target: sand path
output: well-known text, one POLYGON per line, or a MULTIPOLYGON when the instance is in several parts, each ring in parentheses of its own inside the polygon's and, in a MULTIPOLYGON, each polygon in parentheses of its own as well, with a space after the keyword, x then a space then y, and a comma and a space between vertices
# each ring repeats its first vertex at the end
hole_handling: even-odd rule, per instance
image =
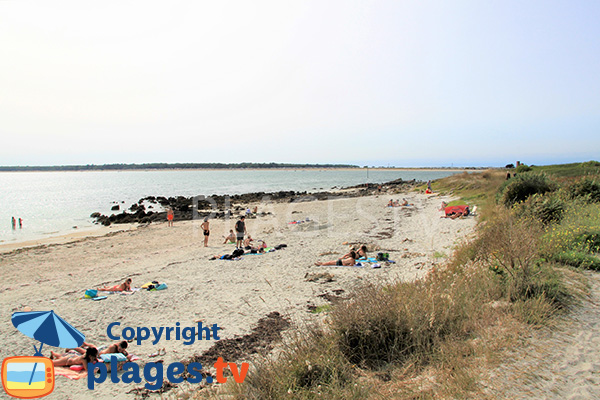
POLYGON ((492 373, 488 392, 501 399, 557 399, 579 400, 600 399, 600 273, 587 273, 590 285, 588 297, 562 320, 554 330, 547 329, 534 333, 523 348, 518 349, 511 359, 517 360, 502 365, 492 373))

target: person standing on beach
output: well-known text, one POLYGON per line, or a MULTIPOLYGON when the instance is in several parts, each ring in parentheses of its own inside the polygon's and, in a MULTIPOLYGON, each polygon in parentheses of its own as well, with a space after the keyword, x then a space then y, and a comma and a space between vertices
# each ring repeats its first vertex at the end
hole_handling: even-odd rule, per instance
POLYGON ((241 216, 239 220, 237 221, 235 226, 236 232, 236 237, 237 241, 236 244, 236 248, 243 248, 243 244, 244 236, 247 232, 245 224, 245 216, 241 216))
POLYGON ((169 207, 167 210, 167 214, 168 226, 172 227, 173 226, 174 214, 173 209, 169 207))
POLYGON ((16 220, 14 216, 13 216, 11 220, 12 226, 13 231, 15 228, 16 230, 16 220))
POLYGON ((208 240, 210 233, 209 226, 208 217, 206 217, 205 216, 204 221, 201 225, 202 230, 203 228, 204 240, 204 247, 207 247, 208 241, 208 240))
POLYGON ((21 229, 22 227, 22 223, 23 221, 21 217, 20 216, 18 220, 19 224, 19 228, 21 229))
POLYGON ((431 182, 431 180, 428 180, 427 185, 428 189, 431 191, 432 191, 431 182))

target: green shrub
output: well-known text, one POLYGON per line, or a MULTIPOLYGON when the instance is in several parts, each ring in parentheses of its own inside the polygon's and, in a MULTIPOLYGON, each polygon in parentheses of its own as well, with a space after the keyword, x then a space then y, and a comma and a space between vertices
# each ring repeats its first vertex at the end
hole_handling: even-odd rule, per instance
POLYGON ((485 226, 480 229, 477 242, 477 259, 483 261, 494 269, 501 269, 502 280, 505 295, 513 301, 523 298, 529 297, 533 286, 538 278, 537 261, 540 257, 539 246, 543 232, 540 225, 537 221, 529 219, 519 219, 508 210, 500 208, 497 212, 495 218, 491 219, 485 226))
POLYGON ((528 172, 532 170, 532 168, 527 165, 523 164, 521 164, 515 168, 517 169, 515 170, 517 174, 528 172))
POLYGON ((600 167, 600 163, 599 161, 591 160, 592 161, 583 162, 582 161, 581 166, 585 168, 588 167, 600 167))
POLYGON ((525 200, 529 197, 535 194, 542 194, 553 191, 557 189, 557 184, 550 180, 546 174, 541 173, 527 173, 525 174, 521 174, 506 181, 499 190, 498 199, 502 204, 508 207, 525 200))
POLYGON ((562 219, 559 223, 548 225, 541 243, 540 253, 545 257, 568 265, 577 266, 594 265, 594 259, 583 255, 587 254, 592 257, 592 253, 600 253, 600 203, 587 203, 579 199, 568 200, 567 206, 562 219))
POLYGON ((571 198, 582 198, 590 202, 600 202, 600 183, 595 179, 590 178, 586 177, 570 185, 567 190, 571 198))
POLYGON ((542 195, 535 194, 524 201, 514 206, 514 210, 517 215, 541 221, 544 224, 559 222, 562 218, 566 208, 565 201, 558 196, 551 194, 542 195))
POLYGON ((571 250, 569 251, 561 252, 553 256, 552 259, 563 264, 585 269, 600 271, 600 257, 584 252, 575 250, 571 250))

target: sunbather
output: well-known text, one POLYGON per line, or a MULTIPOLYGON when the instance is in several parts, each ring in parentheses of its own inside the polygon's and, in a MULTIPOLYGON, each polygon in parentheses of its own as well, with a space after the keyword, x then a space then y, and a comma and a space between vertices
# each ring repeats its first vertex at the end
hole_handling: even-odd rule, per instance
POLYGON ((254 240, 255 239, 252 239, 251 235, 248 235, 248 236, 244 241, 243 243, 245 248, 249 248, 251 244, 254 240))
POLYGON ((132 279, 128 278, 124 283, 110 287, 105 287, 96 289, 99 291, 111 291, 116 292, 121 291, 131 291, 131 287, 132 279))
POLYGON ((351 252, 347 253, 341 258, 345 258, 350 257, 351 253, 354 252, 355 252, 357 259, 360 258, 365 257, 363 258, 368 258, 367 253, 367 249, 366 245, 362 245, 357 249, 359 250, 354 250, 354 248, 352 248, 351 252))
POLYGON ((70 353, 76 352, 80 354, 85 354, 86 350, 89 348, 96 348, 96 346, 92 344, 84 342, 83 343, 80 347, 74 348, 70 348, 66 349, 66 352, 62 355, 55 352, 51 351, 51 359, 56 358, 54 359, 59 358, 64 356, 70 353))
POLYGON ((257 247, 250 247, 249 249, 249 253, 252 254, 261 254, 265 252, 265 248, 261 246, 257 247))
POLYGON ((209 260, 214 260, 218 259, 225 260, 230 260, 235 259, 240 257, 244 254, 244 250, 242 249, 236 249, 230 254, 220 255, 216 255, 210 258, 209 260))
POLYGON ((124 340, 120 342, 116 342, 110 345, 98 353, 101 355, 104 354, 117 353, 121 353, 126 356, 128 356, 128 352, 125 350, 128 346, 128 342, 124 340))
POLYGON ((345 255, 337 260, 330 261, 326 262, 319 262, 315 263, 315 265, 320 266, 328 266, 332 265, 339 266, 354 266, 357 255, 353 250, 349 254, 345 255))
POLYGON ((76 353, 72 353, 54 360, 52 360, 54 366, 63 366, 82 365, 87 372, 87 364, 97 362, 98 350, 94 347, 89 347, 86 351, 85 355, 79 355, 76 353))

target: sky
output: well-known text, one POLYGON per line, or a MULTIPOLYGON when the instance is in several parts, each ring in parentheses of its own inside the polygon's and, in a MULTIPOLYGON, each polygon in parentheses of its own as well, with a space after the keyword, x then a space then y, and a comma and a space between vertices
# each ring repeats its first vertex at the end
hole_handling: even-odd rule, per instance
POLYGON ((48 165, 175 162, 226 162, 345 163, 374 166, 501 166, 518 161, 537 165, 600 159, 600 1, 491 1, 354 1, 128 1, 70 1, 0 0, 0 165, 48 165))

